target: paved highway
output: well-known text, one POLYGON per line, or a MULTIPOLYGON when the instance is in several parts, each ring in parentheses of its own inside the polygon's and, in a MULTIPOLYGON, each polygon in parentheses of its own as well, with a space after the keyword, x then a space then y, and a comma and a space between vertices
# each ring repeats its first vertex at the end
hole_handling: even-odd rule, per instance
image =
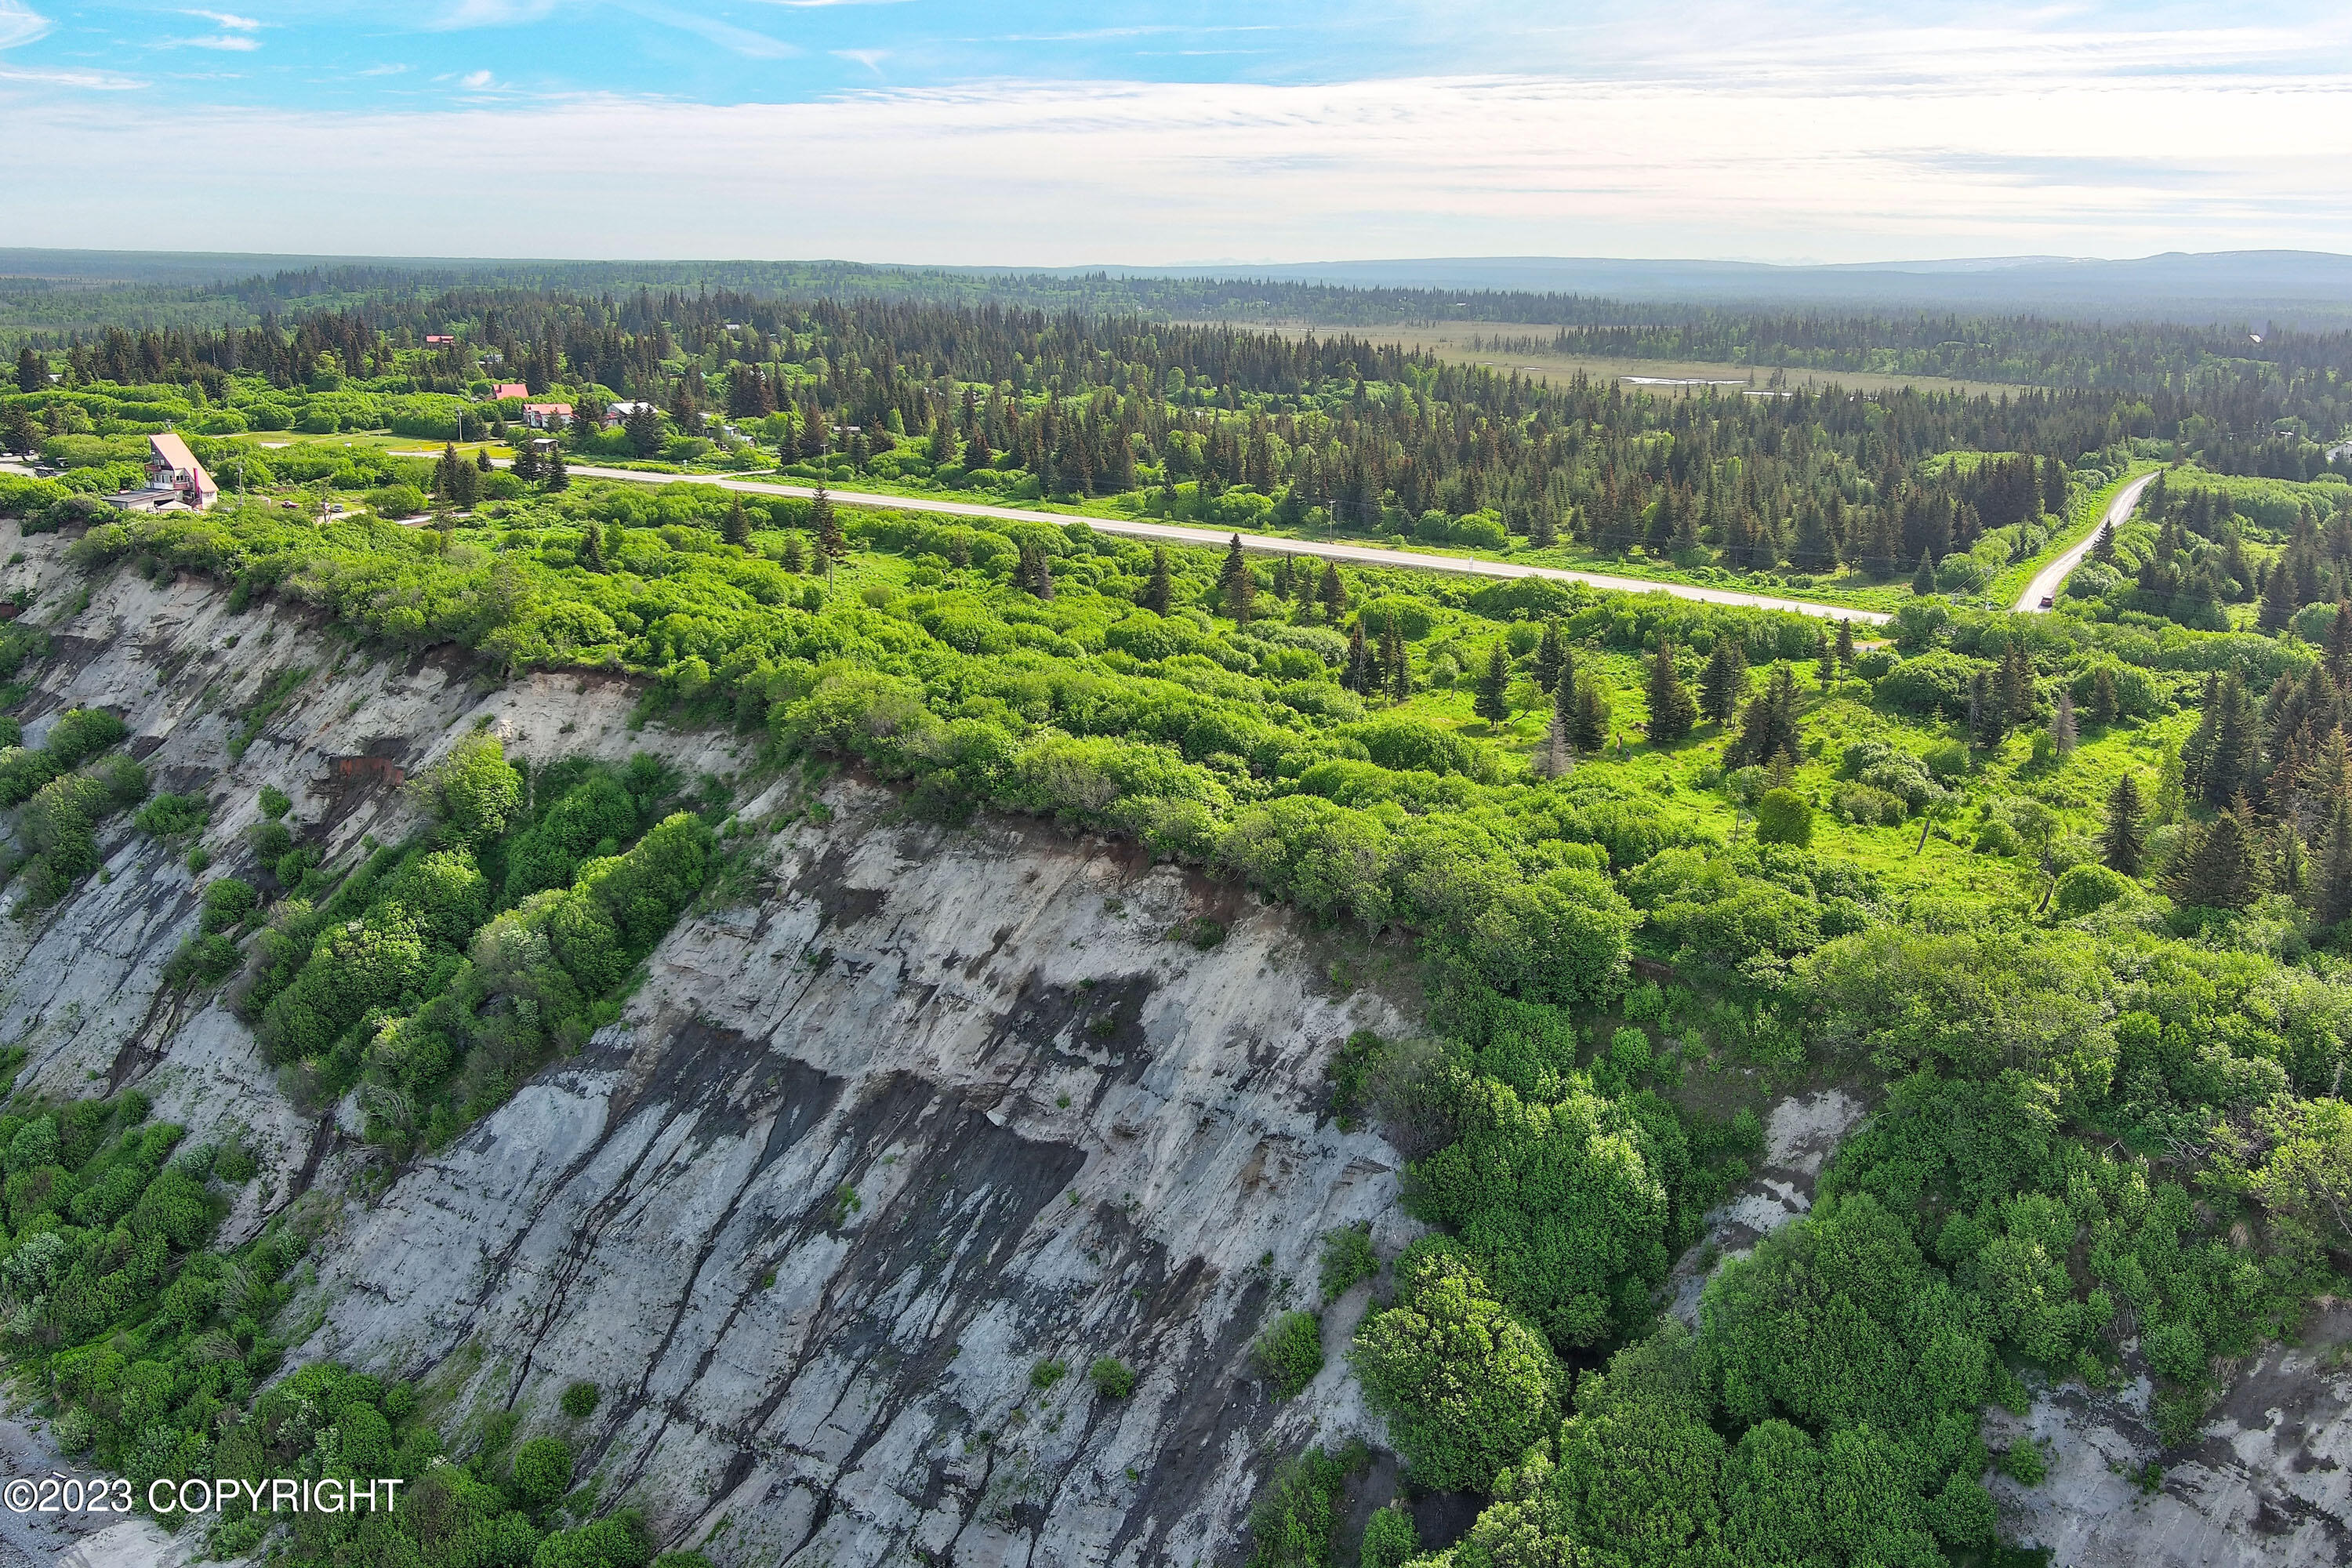
POLYGON ((2120 527, 2136 505, 2140 494, 2156 476, 2153 472, 2127 484, 2112 500, 2099 526, 2082 541, 2066 551, 2035 575, 2011 609, 2021 613, 2040 613, 2044 599, 2054 600, 2064 582, 2095 543, 2101 531, 2109 523, 2120 527))
MULTIPOLYGON (((1582 584, 1609 591, 1663 594, 1697 602, 1783 611, 1875 626, 1891 620, 1885 613, 1831 605, 1737 590, 1684 584, 1497 561, 1430 554, 1370 546, 1276 538, 1242 533, 1244 550, 1338 560, 1357 563, 1433 570, 1506 579, 1534 577, 1582 584)), ((1075 515, 940 499, 831 489, 835 501, 861 508, 906 510, 958 518, 1036 521, 1062 525, 1079 521, 1103 533, 1201 547, 1223 547, 1232 531, 1132 520, 1075 515)), ((815 492, 808 487, 712 476, 651 472, 572 464, 568 472, 574 477, 656 484, 694 482, 751 494, 809 498, 815 492)))

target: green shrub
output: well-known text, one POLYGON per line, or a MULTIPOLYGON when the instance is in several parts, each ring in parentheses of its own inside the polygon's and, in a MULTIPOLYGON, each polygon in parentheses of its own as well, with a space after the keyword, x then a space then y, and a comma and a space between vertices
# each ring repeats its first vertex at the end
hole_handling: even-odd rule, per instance
POLYGON ((1394 1502, 1373 1512, 1367 1522, 1360 1545, 1360 1568, 1399 1568, 1420 1552, 1420 1539, 1411 1513, 1400 1504, 1394 1502))
POLYGON ((2135 886, 2130 879, 2105 866, 2095 863, 2085 863, 2070 868, 2058 877, 2052 902, 2060 919, 2074 919, 2095 911, 2129 894, 2135 886))
POLYGON ((1798 790, 1783 788, 1768 791, 1759 800, 1756 806, 1756 833, 1759 843, 1805 847, 1811 844, 1813 826, 1813 808, 1810 800, 1798 790))
POLYGON ((1047 1391, 1060 1383, 1069 1371, 1067 1363, 1058 1359, 1040 1359, 1033 1365, 1029 1378, 1031 1388, 1040 1392, 1047 1391))
POLYGON ((1088 1375, 1095 1389, 1105 1397, 1112 1399, 1125 1399, 1132 1394, 1138 1381, 1137 1373, 1114 1357, 1105 1356, 1097 1359, 1090 1366, 1088 1375))
POLYGON ((1342 1500, 1349 1476, 1366 1466, 1370 1456, 1359 1443, 1336 1455, 1313 1447, 1275 1468, 1250 1512, 1248 1568, 1331 1568, 1343 1510, 1342 1500))
POLYGON ((1339 1226, 1323 1233, 1318 1265, 1318 1286, 1325 1303, 1336 1301, 1358 1282, 1374 1277, 1379 1271, 1379 1259, 1370 1238, 1369 1226, 1339 1226))
POLYGON ((1272 1386, 1277 1398, 1289 1399, 1304 1390, 1322 1369, 1324 1361, 1319 1318, 1309 1311, 1292 1311, 1282 1314, 1259 1340, 1253 1352, 1263 1375, 1272 1386))
POLYGON ((1390 1438, 1422 1483, 1441 1489, 1488 1489, 1499 1470, 1517 1460, 1554 1419, 1566 1376, 1541 1336, 1519 1321, 1488 1293, 1485 1283, 1451 1245, 1420 1243, 1398 1261, 1399 1304, 1364 1319, 1349 1356, 1370 1406, 1387 1418, 1390 1438))
POLYGON ((517 1451, 513 1468, 515 1490, 526 1508, 543 1512, 569 1491, 574 1459, 570 1444, 559 1436, 541 1436, 526 1440, 517 1451))
POLYGON ((208 816, 208 805, 202 796, 163 794, 156 795, 142 806, 133 819, 138 828, 152 837, 166 839, 184 837, 201 830, 208 816))
POLYGON ((571 1383, 564 1388, 560 1403, 563 1415, 574 1420, 584 1420, 593 1414, 600 1402, 601 1391, 595 1383, 583 1380, 571 1383))

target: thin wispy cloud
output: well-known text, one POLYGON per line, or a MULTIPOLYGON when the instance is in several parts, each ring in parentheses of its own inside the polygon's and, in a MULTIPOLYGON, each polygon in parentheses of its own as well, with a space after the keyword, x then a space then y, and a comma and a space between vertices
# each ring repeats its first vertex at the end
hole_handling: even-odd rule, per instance
POLYGON ((738 56, 756 59, 777 59, 790 58, 803 52, 798 46, 725 21, 689 11, 647 7, 638 13, 664 26, 697 36, 738 56))
POLYGON ((834 57, 863 66, 877 77, 881 76, 880 62, 889 57, 890 51, 877 48, 844 48, 829 51, 834 57))
POLYGON ((167 40, 161 47, 189 47, 230 52, 252 52, 262 47, 258 40, 247 34, 224 34, 184 37, 167 40))
POLYGON ((518 26, 547 19, 557 8, 558 0, 457 0, 457 4, 426 24, 431 29, 443 30, 518 26))
POLYGON ((0 0, 0 49, 7 49, 35 41, 50 31, 52 25, 47 18, 34 12, 14 0, 0 0))
POLYGON ((258 20, 232 14, 201 9, 190 9, 182 14, 207 20, 226 30, 248 32, 258 30, 262 25, 258 20))

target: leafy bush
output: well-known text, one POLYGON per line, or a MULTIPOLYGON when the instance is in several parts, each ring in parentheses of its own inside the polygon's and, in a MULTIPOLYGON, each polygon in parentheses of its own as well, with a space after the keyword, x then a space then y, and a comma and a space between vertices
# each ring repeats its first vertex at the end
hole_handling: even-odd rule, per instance
POLYGON ((1443 1243, 1418 1243, 1398 1261, 1399 1304, 1364 1319, 1349 1356, 1372 1408, 1387 1417, 1391 1440, 1423 1484, 1444 1489, 1487 1489, 1502 1468, 1516 1461, 1552 1419, 1566 1376, 1540 1335, 1519 1321, 1487 1292, 1485 1283, 1459 1251, 1443 1243))
POLYGON ((1091 1365, 1088 1373, 1089 1380, 1098 1394, 1108 1399, 1125 1399, 1131 1395, 1137 1384, 1137 1373, 1116 1358, 1105 1356, 1097 1358, 1091 1365))
POLYGON ((1255 1361, 1278 1398, 1289 1399, 1304 1390, 1324 1366, 1320 1321, 1313 1312, 1293 1311, 1282 1314, 1259 1340, 1254 1352, 1255 1361))
POLYGON ((1358 1282, 1376 1276, 1380 1263, 1371 1241, 1368 1226, 1337 1227, 1323 1233, 1318 1265, 1318 1285, 1324 1303, 1336 1301, 1358 1282))
POLYGON ((1814 811, 1810 800, 1794 789, 1777 789, 1767 792, 1757 803, 1756 834, 1759 843, 1806 847, 1811 842, 1814 811))

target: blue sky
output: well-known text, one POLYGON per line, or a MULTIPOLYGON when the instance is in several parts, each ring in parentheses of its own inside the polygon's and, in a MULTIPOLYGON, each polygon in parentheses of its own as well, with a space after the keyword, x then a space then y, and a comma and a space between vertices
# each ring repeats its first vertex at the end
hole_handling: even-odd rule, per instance
POLYGON ((1651 255, 1794 260, 2288 247, 2352 249, 2352 16, 2345 6, 1840 5, 1541 5, 1486 4, 972 4, 951 0, 441 0, 181 5, 0 0, 0 118, 14 145, 0 244, 466 255, 835 257, 1013 264, 1269 260, 1468 254, 1651 255))

